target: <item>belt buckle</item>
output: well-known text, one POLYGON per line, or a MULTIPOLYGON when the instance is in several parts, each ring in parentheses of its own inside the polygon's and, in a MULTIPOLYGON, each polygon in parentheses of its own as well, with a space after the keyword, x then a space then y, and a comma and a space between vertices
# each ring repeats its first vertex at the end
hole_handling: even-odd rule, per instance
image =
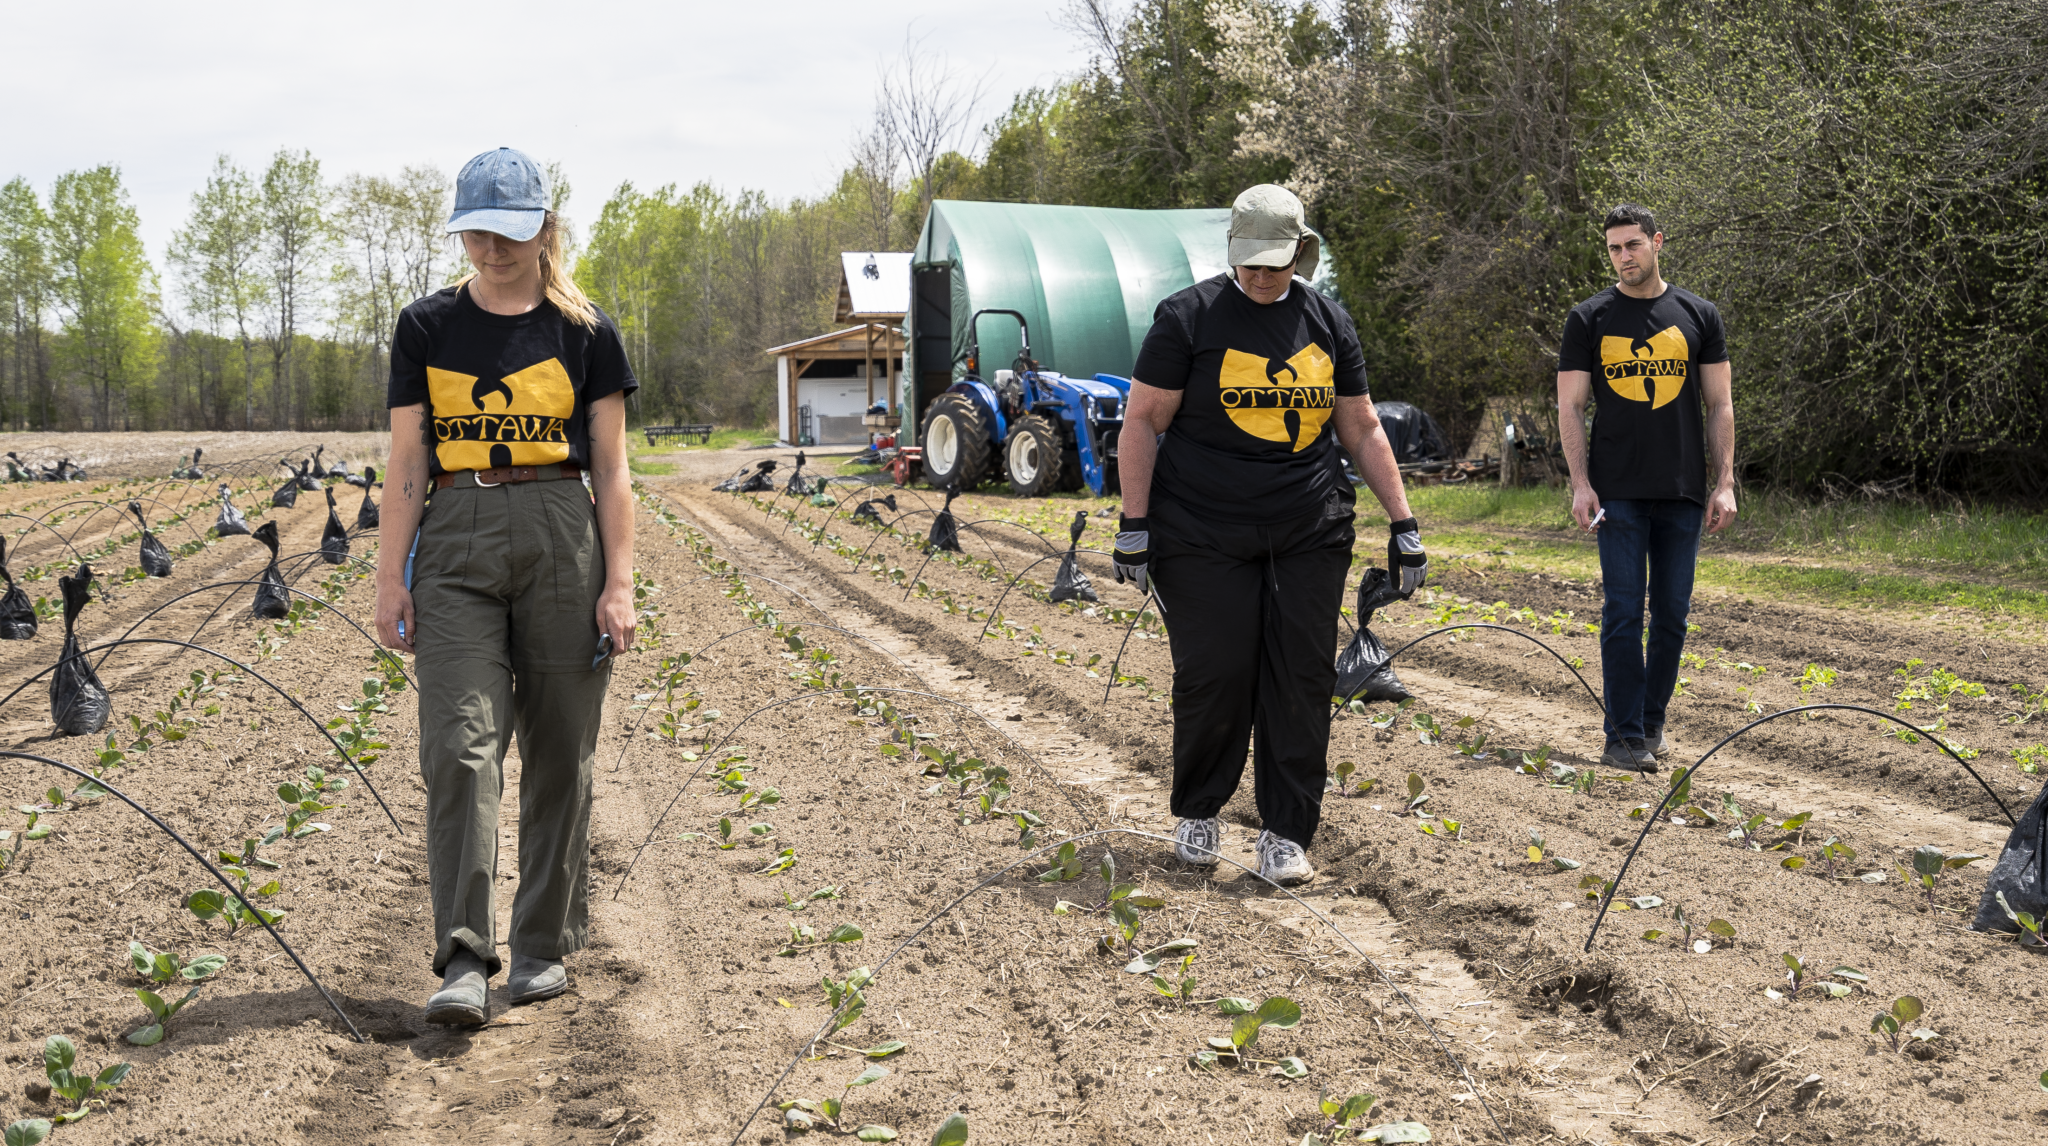
POLYGON ((481 473, 486 471, 475 471, 478 475, 475 480, 477 485, 482 488, 495 488, 505 483, 501 482, 495 483, 484 481, 481 477, 481 473))

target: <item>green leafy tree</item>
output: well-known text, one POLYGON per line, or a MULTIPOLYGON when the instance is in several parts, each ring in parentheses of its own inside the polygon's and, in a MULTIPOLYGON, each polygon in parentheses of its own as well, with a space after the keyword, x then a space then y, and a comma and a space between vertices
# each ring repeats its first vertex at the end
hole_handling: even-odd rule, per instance
POLYGON ((35 192, 25 179, 17 178, 0 187, 0 311, 0 322, 9 346, 3 363, 10 385, 0 393, 0 426, 49 428, 54 397, 45 344, 44 319, 53 299, 53 281, 48 249, 49 220, 35 192))
POLYGON ((152 396, 146 387, 155 375, 157 344, 152 314, 156 300, 155 277, 138 232, 139 218, 130 204, 118 168, 107 165, 68 173, 58 178, 50 195, 48 252, 54 272, 53 293, 66 319, 58 357, 93 393, 93 428, 106 431, 115 428, 116 399, 136 398, 146 413, 152 396))

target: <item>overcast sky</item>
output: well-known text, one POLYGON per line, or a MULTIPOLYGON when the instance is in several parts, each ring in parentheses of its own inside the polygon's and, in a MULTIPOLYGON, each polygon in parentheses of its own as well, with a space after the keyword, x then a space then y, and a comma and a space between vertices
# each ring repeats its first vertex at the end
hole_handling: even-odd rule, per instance
POLYGON ((1063 0, 943 5, 926 0, 885 0, 855 5, 789 0, 767 3, 536 3, 514 0, 455 5, 436 0, 362 0, 346 5, 280 2, 9 4, 7 66, 0 69, 0 180, 25 175, 43 196, 62 172, 110 162, 120 166, 159 271, 167 243, 220 151, 257 172, 280 147, 311 149, 331 180, 349 172, 394 173, 405 164, 432 163, 451 176, 471 154, 508 145, 563 163, 575 191, 567 213, 585 227, 622 179, 644 188, 707 181, 727 189, 759 188, 778 198, 823 192, 844 165, 850 139, 870 119, 879 68, 900 57, 908 30, 963 75, 984 80, 983 119, 1006 108, 1012 92, 1073 72, 1086 54, 1062 21, 1063 0))

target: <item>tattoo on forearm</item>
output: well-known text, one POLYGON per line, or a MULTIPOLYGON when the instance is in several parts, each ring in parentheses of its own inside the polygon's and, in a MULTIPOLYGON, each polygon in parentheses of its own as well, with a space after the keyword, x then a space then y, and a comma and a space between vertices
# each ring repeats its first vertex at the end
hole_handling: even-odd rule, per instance
POLYGON ((404 483, 403 492, 403 496, 405 500, 409 501, 413 499, 414 495, 414 483, 409 479, 404 483))

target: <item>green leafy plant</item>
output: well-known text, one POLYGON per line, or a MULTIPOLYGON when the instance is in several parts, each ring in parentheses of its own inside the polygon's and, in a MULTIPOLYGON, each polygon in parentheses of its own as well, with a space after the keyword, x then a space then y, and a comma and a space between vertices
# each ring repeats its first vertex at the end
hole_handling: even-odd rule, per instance
POLYGON ((1925 889, 1929 905, 1934 906, 1936 887, 1941 876, 1947 871, 1960 868, 1986 857, 1972 853, 1959 853, 1949 855, 1930 845, 1922 845, 1914 851, 1910 865, 1903 863, 1898 864, 1908 883, 1919 883, 1925 889))
POLYGON ((12 839, 13 845, 11 851, 0 852, 0 872, 18 866, 21 851, 27 842, 46 839, 54 830, 53 826, 41 823, 45 811, 37 806, 25 806, 17 808, 18 812, 26 816, 26 825, 17 829, 0 829, 0 846, 12 839))
POLYGON ((796 897, 787 892, 783 892, 785 910, 793 912, 803 912, 812 902, 842 898, 842 887, 838 885, 827 885, 801 897, 796 897))
POLYGON ((1288 1077, 1300 1077, 1308 1072, 1299 1059, 1267 1060, 1254 1058, 1249 1053, 1264 1028, 1290 1029, 1298 1025, 1302 1016, 1300 1006, 1286 997, 1274 996, 1266 999, 1251 1011, 1235 1014, 1230 1034, 1207 1038, 1207 1047, 1195 1053, 1192 1060, 1196 1066, 1211 1067, 1226 1059, 1240 1068, 1253 1065, 1279 1068, 1276 1072, 1288 1077))
MULTIPOLYGON (((1924 1004, 1915 996, 1903 996, 1894 1000, 1890 1008, 1875 1015, 1870 1026, 1871 1032, 1885 1036, 1894 1052, 1902 1049, 1901 1035, 1906 1025, 1920 1018, 1924 1011, 1924 1004)), ((1904 1046, 1927 1043, 1941 1036, 1931 1029, 1919 1028, 1911 1031, 1904 1046)))
POLYGON ((281 890, 281 884, 275 878, 259 886, 251 887, 254 878, 248 870, 237 865, 221 867, 222 872, 237 880, 239 899, 211 888, 198 889, 191 893, 184 902, 187 909, 203 922, 218 917, 227 922, 230 937, 243 926, 261 923, 275 923, 284 917, 285 912, 269 910, 255 905, 254 900, 276 896, 281 890))
POLYGON ((2048 941, 2041 935, 2043 921, 2035 917, 2030 913, 2017 911, 2010 906, 2001 890, 1994 894, 1998 903, 2009 919, 2021 928, 2021 936, 2023 943, 2028 935, 2032 937, 2032 946, 2048 946, 2048 941))
POLYGON ((339 750, 330 748, 329 755, 345 756, 359 766, 366 766, 376 761, 389 744, 381 740, 381 733, 376 726, 375 717, 390 713, 388 698, 406 687, 403 674, 393 674, 387 669, 384 675, 363 678, 360 686, 361 696, 337 703, 337 708, 347 715, 331 719, 326 726, 339 744, 339 750))
POLYGON ((130 1074, 130 1063, 117 1063, 106 1067, 95 1074, 89 1070, 75 1070, 78 1050, 69 1039, 60 1035, 52 1035, 45 1040, 43 1057, 45 1071, 53 1097, 74 1105, 74 1109, 52 1120, 59 1125, 78 1121, 90 1113, 93 1104, 106 1105, 97 1096, 119 1085, 130 1074))
POLYGON ((341 805, 323 802, 328 793, 347 787, 347 780, 339 777, 329 779, 323 769, 308 767, 305 782, 289 782, 279 785, 275 792, 278 799, 289 808, 283 834, 293 839, 300 839, 331 830, 331 825, 313 821, 313 816, 335 809, 341 805))
POLYGON ((957 1112, 950 1115, 934 1133, 930 1146, 965 1146, 969 1138, 969 1127, 965 1115, 957 1112))
POLYGON ((1378 1102, 1377 1096, 1370 1094, 1353 1095, 1343 1099, 1333 1099, 1325 1091, 1318 1102, 1323 1121, 1318 1128, 1304 1135, 1298 1146, 1323 1146, 1340 1142, 1418 1143, 1431 1141, 1432 1137, 1426 1126, 1420 1123, 1405 1121, 1364 1127, 1372 1109, 1378 1102))
POLYGON ((1771 999, 1796 999, 1801 991, 1809 988, 1835 998, 1848 997, 1858 985, 1867 983, 1869 976, 1853 967, 1836 966, 1828 975, 1850 980, 1849 984, 1834 982, 1812 975, 1809 966, 1796 955, 1788 952, 1780 955, 1781 960, 1788 969, 1787 978, 1792 984, 1792 990, 1788 993, 1767 987, 1764 994, 1771 999))
POLYGON ((796 867, 797 859, 795 849, 791 847, 785 847, 779 852, 774 860, 755 873, 771 877, 786 873, 796 867))
POLYGON ((1947 712, 1953 698, 1982 698, 1988 694, 1984 684, 1965 680, 1946 668, 1937 668, 1923 676, 1915 672, 1925 661, 1913 657, 1903 668, 1894 670, 1893 674, 1902 686, 1893 696, 1899 701, 1896 711, 1912 710, 1914 700, 1934 701, 1937 711, 1947 712))
POLYGON ((1404 812, 1415 812, 1431 798, 1426 791, 1426 784, 1418 774, 1411 772, 1407 778, 1407 801, 1404 807, 1404 812))
POLYGON ((1528 832, 1531 842, 1527 850, 1528 862, 1539 864, 1548 861, 1554 871, 1563 871, 1576 870, 1584 865, 1579 861, 1549 854, 1546 840, 1536 827, 1529 827, 1528 832))
MULTIPOLYGON (((1710 919, 1703 927, 1697 927, 1692 919, 1688 917, 1681 906, 1673 905, 1672 920, 1682 932, 1680 945, 1698 954, 1707 954, 1715 947, 1715 940, 1733 941, 1737 933, 1733 925, 1721 918, 1710 919), (1695 929, 1703 933, 1700 938, 1694 939, 1695 929)), ((1656 941, 1667 936, 1668 932, 1652 928, 1641 936, 1646 941, 1656 941)))
MULTIPOLYGON (((853 1089, 868 1086, 888 1076, 891 1072, 884 1066, 872 1064, 843 1086, 840 1097, 815 1100, 796 1099, 778 1104, 778 1108, 784 1112, 784 1129, 794 1133, 806 1133, 822 1125, 841 1130, 840 1119, 844 1102, 853 1089)), ((854 1131, 855 1139, 865 1142, 893 1141, 899 1136, 893 1129, 877 1124, 866 1124, 854 1131)))
POLYGON ((900 1040, 889 1040, 871 1047, 859 1048, 829 1041, 831 1036, 857 1020, 864 1012, 866 1001, 863 989, 874 982, 874 974, 870 968, 864 966, 855 969, 844 980, 835 980, 827 976, 820 979, 820 987, 825 991, 827 1004, 839 1015, 823 1040, 827 1046, 859 1054, 871 1059, 884 1059, 907 1048, 908 1044, 900 1040))
POLYGON ((2008 753, 2015 761, 2019 771, 2028 775, 2038 775, 2043 764, 2048 764, 2048 745, 2037 744, 2020 749, 2012 750, 2008 753))
POLYGON ((778 956, 792 957, 804 951, 836 943, 842 944, 858 942, 865 938, 862 930, 854 924, 843 924, 830 931, 820 940, 812 927, 791 922, 789 942, 774 953, 778 956))
POLYGON ((4 1146, 37 1146, 47 1140, 53 1128, 51 1122, 46 1119, 27 1119, 17 1121, 7 1125, 4 1131, 4 1146))

